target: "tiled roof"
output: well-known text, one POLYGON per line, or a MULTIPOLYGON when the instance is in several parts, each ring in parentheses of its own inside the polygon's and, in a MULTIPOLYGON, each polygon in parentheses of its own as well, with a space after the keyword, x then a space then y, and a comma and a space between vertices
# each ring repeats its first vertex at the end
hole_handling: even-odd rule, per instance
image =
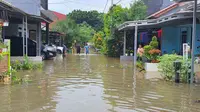
POLYGON ((50 30, 52 28, 55 23, 56 25, 56 22, 64 20, 68 17, 67 16, 63 14, 58 12, 52 11, 57 18, 58 19, 54 20, 55 21, 50 24, 50 30))
POLYGON ((56 16, 57 16, 58 20, 62 20, 66 19, 66 15, 63 14, 58 12, 52 11, 56 16))

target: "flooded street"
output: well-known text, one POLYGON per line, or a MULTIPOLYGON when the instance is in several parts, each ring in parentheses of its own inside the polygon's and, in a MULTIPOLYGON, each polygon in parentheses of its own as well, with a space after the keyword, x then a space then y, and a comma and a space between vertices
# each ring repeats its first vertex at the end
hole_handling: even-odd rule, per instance
POLYGON ((92 55, 88 56, 82 55, 75 55, 77 56, 68 55, 66 58, 62 59, 62 57, 57 57, 57 59, 44 62, 44 68, 40 71, 35 71, 21 72, 20 74, 24 79, 28 79, 32 81, 23 84, 5 85, 0 85, 0 96, 1 100, 0 105, 0 112, 132 112, 136 111, 141 112, 174 112, 178 111, 185 112, 196 112, 200 111, 200 103, 195 101, 200 100, 200 85, 175 84, 171 82, 146 80, 141 74, 134 75, 132 68, 120 65, 120 60, 116 58, 108 58, 104 56, 92 55))

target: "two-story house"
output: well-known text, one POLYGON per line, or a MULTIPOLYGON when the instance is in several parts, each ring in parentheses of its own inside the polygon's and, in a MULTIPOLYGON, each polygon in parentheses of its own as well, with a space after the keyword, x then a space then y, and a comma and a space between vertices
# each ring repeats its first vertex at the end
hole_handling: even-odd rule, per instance
POLYGON ((147 7, 147 14, 148 16, 156 12, 165 8, 174 3, 174 1, 172 0, 143 0, 143 1, 147 7))

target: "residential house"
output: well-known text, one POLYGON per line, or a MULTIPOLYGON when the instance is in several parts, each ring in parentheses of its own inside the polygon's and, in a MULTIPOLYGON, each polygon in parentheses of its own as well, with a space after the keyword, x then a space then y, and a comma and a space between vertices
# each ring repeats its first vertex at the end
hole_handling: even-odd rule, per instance
MULTIPOLYGON (((194 2, 192 1, 188 1, 190 2, 186 2, 174 3, 163 9, 153 14, 149 15, 147 20, 135 21, 130 22, 126 22, 123 24, 119 26, 119 30, 123 30, 124 31, 132 29, 135 29, 136 25, 138 28, 138 43, 143 42, 143 40, 147 40, 148 42, 151 40, 152 36, 143 35, 145 29, 147 34, 148 32, 149 34, 148 30, 156 32, 158 34, 153 34, 160 37, 160 48, 162 52, 162 53, 166 53, 170 54, 174 51, 178 54, 182 55, 183 53, 183 43, 189 43, 189 44, 192 50, 191 44, 192 46, 192 32, 193 12, 193 8, 194 2)), ((195 39, 195 45, 194 52, 195 50, 195 55, 200 54, 200 36, 199 38, 200 33, 200 29, 199 12, 197 12, 197 34, 196 32, 197 37, 195 39)), ((200 2, 198 2, 198 9, 199 11, 200 2)))
POLYGON ((13 8, 18 9, 22 12, 22 16, 13 17, 15 16, 12 16, 17 14, 9 14, 7 15, 9 23, 9 26, 5 27, 3 31, 4 31, 4 38, 9 39, 11 39, 11 56, 23 56, 27 55, 27 56, 40 58, 41 48, 41 22, 51 23, 52 22, 52 18, 45 14, 41 6, 41 1, 39 0, 22 0, 18 1, 14 0, 4 0, 6 3, 10 4, 13 8))
POLYGON ((143 0, 145 4, 147 7, 147 15, 150 15, 156 12, 165 8, 174 3, 174 1, 172 0, 143 0))

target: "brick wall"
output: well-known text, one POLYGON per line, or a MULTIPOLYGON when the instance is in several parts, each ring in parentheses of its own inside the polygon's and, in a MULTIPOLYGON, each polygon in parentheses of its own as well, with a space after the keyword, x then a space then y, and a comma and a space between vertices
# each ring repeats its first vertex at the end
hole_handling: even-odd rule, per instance
POLYGON ((5 55, 1 61, 0 59, 0 75, 2 75, 2 73, 6 72, 8 69, 8 59, 7 54, 6 57, 5 55))

